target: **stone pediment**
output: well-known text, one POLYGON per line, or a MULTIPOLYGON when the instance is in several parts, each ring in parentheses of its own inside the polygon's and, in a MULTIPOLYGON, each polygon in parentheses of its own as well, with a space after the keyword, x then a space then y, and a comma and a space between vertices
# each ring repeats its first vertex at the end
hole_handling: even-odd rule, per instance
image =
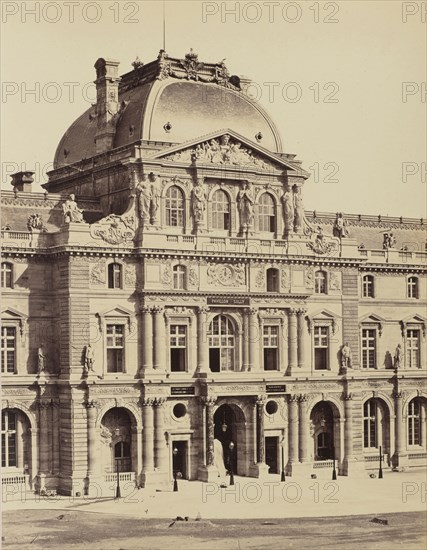
POLYGON ((231 130, 225 129, 211 134, 167 149, 157 153, 150 158, 189 164, 194 162, 206 165, 217 165, 242 168, 250 170, 273 171, 293 171, 304 177, 309 177, 307 173, 298 166, 279 157, 231 130))

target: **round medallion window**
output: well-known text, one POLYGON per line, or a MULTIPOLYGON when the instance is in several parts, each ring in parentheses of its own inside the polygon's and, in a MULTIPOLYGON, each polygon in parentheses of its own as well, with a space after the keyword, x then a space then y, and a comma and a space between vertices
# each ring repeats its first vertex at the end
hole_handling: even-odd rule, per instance
POLYGON ((177 403, 173 408, 173 413, 176 418, 181 418, 185 416, 187 412, 187 409, 185 405, 181 403, 177 403))
POLYGON ((266 410, 268 414, 272 415, 276 413, 278 409, 278 406, 276 401, 271 400, 267 402, 266 406, 266 410))

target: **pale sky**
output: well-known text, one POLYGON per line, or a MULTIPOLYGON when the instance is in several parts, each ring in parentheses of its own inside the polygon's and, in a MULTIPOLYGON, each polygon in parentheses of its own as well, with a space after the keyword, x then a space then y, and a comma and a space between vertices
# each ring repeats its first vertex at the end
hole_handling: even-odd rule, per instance
MULTIPOLYGON (((272 116, 281 133, 285 153, 295 153, 312 175, 305 185, 304 200, 306 209, 401 216, 426 217, 426 89, 426 25, 421 2, 380 1, 302 2, 205 2, 195 1, 166 1, 166 52, 173 57, 182 57, 192 48, 198 53, 200 61, 217 62, 225 58, 230 73, 249 76, 256 84, 253 89, 260 103, 272 116)), ((38 191, 53 158, 57 144, 68 127, 94 100, 95 61, 101 56, 120 60, 120 74, 128 72, 136 55, 145 63, 156 58, 162 42, 162 1, 34 2, 9 2, 2 0, 2 188, 11 189, 9 174, 20 169, 35 170, 38 191)))

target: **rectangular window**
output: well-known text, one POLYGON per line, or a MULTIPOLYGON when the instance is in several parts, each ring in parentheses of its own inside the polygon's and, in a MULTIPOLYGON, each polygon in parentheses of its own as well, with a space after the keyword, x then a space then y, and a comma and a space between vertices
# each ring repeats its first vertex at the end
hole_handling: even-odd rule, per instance
POLYGON ((314 329, 314 360, 315 370, 328 370, 328 359, 329 337, 329 328, 322 326, 315 326, 314 329))
POLYGON ((278 350, 279 330, 279 326, 264 326, 263 333, 263 341, 264 363, 264 370, 278 370, 278 350))
POLYGON ((17 467, 16 437, 16 418, 15 414, 9 411, 2 411, 2 431, 1 435, 2 455, 2 467, 17 467))
POLYGON ((362 368, 369 368, 376 369, 376 333, 375 329, 362 329, 362 368))
POLYGON ((107 372, 112 373, 123 372, 124 346, 124 325, 107 325, 106 329, 107 331, 107 339, 106 343, 107 351, 107 372))
POLYGON ((170 364, 172 372, 185 372, 186 368, 187 333, 187 327, 184 325, 170 325, 170 364))
POLYGON ((406 368, 420 368, 420 357, 419 334, 419 330, 415 329, 408 329, 406 332, 406 368))
POLYGON ((16 329, 13 327, 1 327, 1 373, 16 373, 16 329))

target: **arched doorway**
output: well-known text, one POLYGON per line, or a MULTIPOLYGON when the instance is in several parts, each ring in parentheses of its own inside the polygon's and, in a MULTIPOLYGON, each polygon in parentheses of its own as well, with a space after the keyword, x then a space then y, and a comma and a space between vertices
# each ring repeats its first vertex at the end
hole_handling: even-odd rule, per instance
POLYGON ((339 412, 335 410, 330 402, 325 401, 321 401, 314 406, 311 412, 310 418, 311 422, 311 433, 313 440, 313 458, 315 461, 330 460, 339 456, 339 431, 335 429, 336 420, 339 412))
POLYGON ((214 438, 221 442, 223 449, 224 463, 226 470, 230 471, 232 465, 234 474, 246 475, 247 466, 245 462, 245 443, 246 435, 244 415, 241 409, 237 405, 223 404, 217 410, 214 415, 214 438), (229 450, 231 441, 234 445, 233 451, 229 450))
POLYGON ((101 453, 103 461, 103 470, 105 473, 124 472, 132 472, 136 463, 136 442, 132 435, 132 427, 133 419, 129 413, 125 408, 117 407, 106 412, 101 421, 101 440, 105 448, 101 453))

